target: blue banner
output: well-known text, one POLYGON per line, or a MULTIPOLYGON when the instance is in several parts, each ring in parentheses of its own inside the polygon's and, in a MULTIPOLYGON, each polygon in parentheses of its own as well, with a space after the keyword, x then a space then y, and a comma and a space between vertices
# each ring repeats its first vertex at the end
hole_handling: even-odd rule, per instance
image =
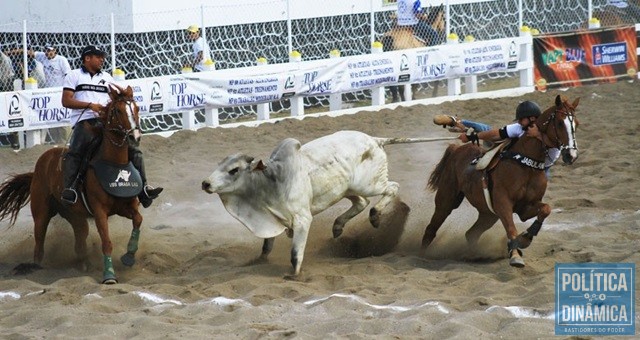
POLYGON ((635 263, 558 263, 555 267, 555 335, 635 335, 635 263))

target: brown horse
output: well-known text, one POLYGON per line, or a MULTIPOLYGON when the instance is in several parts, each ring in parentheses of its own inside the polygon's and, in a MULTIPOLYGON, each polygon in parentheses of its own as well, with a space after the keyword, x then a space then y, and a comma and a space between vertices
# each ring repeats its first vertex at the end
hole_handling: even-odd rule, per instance
POLYGON ((426 249, 434 239, 439 228, 454 209, 458 208, 465 197, 479 212, 478 218, 465 235, 470 246, 475 246, 481 235, 500 219, 507 233, 510 265, 523 268, 522 249, 527 248, 540 229, 544 220, 551 213, 551 206, 542 202, 547 186, 547 179, 544 172, 544 161, 549 148, 561 149, 564 163, 571 164, 578 156, 575 138, 575 129, 577 125, 575 110, 579 102, 579 97, 571 105, 566 98, 557 95, 554 106, 544 111, 535 123, 542 135, 542 140, 534 137, 523 136, 516 140, 483 170, 477 170, 474 162, 484 153, 480 147, 472 143, 461 145, 450 145, 446 150, 443 157, 430 176, 428 184, 430 189, 437 190, 435 198, 435 211, 422 239, 422 248, 426 249), (537 217, 531 226, 519 236, 513 220, 513 213, 517 213, 522 221, 537 217))
MULTIPOLYGON (((396 26, 382 36, 381 41, 384 51, 389 51, 424 47, 425 43, 420 40, 414 35, 413 28, 407 27, 396 26)), ((405 95, 403 91, 403 87, 400 85, 395 85, 389 87, 393 102, 405 101, 405 95)), ((417 84, 411 84, 413 93, 417 87, 417 84)))
MULTIPOLYGON (((63 188, 61 162, 67 148, 51 148, 41 155, 36 163, 34 171, 13 176, 0 186, 0 219, 10 216, 11 225, 15 223, 19 210, 31 200, 31 210, 34 222, 34 263, 18 265, 14 270, 20 273, 26 273, 39 268, 44 256, 44 243, 48 225, 52 217, 59 214, 71 224, 75 238, 75 252, 80 262, 86 266, 87 249, 86 240, 89 232, 87 218, 93 217, 101 239, 104 265, 102 283, 109 284, 117 283, 111 257, 112 245, 109 235, 108 217, 117 214, 132 220, 133 228, 126 253, 120 260, 127 266, 132 266, 135 262, 135 252, 137 251, 140 228, 143 218, 138 210, 139 204, 137 196, 143 185, 129 179, 132 167, 124 168, 128 163, 128 143, 138 142, 140 138, 138 107, 133 99, 133 91, 131 87, 124 89, 114 85, 110 87, 111 101, 99 118, 103 126, 97 134, 102 136, 84 176, 81 198, 73 206, 64 206, 60 199, 63 188), (101 173, 111 165, 115 168, 115 181, 107 184, 107 188, 124 184, 129 187, 124 196, 118 194, 122 192, 104 189, 97 173, 101 173), (124 173, 126 181, 121 178, 124 173)), ((130 176, 135 179, 137 172, 130 176)))

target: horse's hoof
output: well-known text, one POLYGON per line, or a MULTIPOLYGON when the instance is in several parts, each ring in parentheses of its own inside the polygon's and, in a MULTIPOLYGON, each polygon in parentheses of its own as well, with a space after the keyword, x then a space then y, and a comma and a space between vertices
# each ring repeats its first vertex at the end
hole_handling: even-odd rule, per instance
POLYGON ((131 253, 128 252, 124 254, 120 259, 123 265, 130 267, 134 265, 135 263, 135 255, 131 253))
POLYGON ((521 256, 515 256, 511 258, 510 259, 509 264, 514 267, 519 268, 523 268, 525 265, 525 263, 521 256))
POLYGON ((115 277, 107 277, 102 280, 102 284, 105 285, 113 285, 119 282, 118 281, 115 277))
POLYGON ((530 234, 526 231, 516 237, 516 240, 520 249, 524 249, 528 247, 529 247, 532 242, 534 236, 530 234))
POLYGON ((15 275, 26 275, 38 270, 42 269, 42 268, 39 264, 33 263, 21 263, 12 269, 12 274, 15 275))

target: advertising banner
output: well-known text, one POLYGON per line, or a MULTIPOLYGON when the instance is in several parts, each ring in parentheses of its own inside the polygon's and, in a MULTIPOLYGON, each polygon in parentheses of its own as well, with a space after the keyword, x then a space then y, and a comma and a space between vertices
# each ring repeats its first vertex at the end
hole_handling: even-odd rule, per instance
POLYGON ((594 30, 565 34, 534 37, 534 69, 535 85, 538 90, 543 90, 549 87, 564 87, 607 82, 614 82, 620 79, 631 79, 637 75, 637 44, 635 27, 629 27, 594 30))
MULTIPOLYGON (((526 42, 519 37, 429 47, 363 55, 220 70, 120 81, 119 85, 132 87, 135 100, 142 116, 184 111, 205 108, 219 108, 268 103, 296 96, 327 96, 331 94, 354 92, 384 86, 441 80, 493 72, 516 71, 518 67, 520 45, 526 42)), ((68 125, 69 111, 61 105, 62 87, 1 93, 0 100, 0 133, 37 129, 68 125)), ((597 47, 602 55, 600 62, 604 68, 620 57, 612 51, 622 48, 617 45, 597 47)))

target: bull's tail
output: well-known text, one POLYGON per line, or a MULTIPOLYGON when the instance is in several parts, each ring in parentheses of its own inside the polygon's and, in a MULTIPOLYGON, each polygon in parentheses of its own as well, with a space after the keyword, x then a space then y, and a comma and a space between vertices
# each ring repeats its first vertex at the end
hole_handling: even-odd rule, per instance
POLYGON ((32 172, 27 173, 15 175, 8 179, 0 185, 0 220, 5 219, 8 215, 10 218, 10 224, 13 225, 15 223, 19 210, 29 202, 30 188, 34 173, 32 172))
POLYGON ((429 142, 442 141, 458 139, 458 137, 433 137, 431 138, 376 138, 379 144, 379 145, 383 146, 393 144, 419 143, 429 142))
POLYGON ((433 191, 438 190, 441 184, 444 177, 443 175, 450 171, 447 169, 448 165, 452 162, 452 158, 453 152, 458 146, 454 144, 448 146, 440 161, 430 175, 427 187, 433 191))

